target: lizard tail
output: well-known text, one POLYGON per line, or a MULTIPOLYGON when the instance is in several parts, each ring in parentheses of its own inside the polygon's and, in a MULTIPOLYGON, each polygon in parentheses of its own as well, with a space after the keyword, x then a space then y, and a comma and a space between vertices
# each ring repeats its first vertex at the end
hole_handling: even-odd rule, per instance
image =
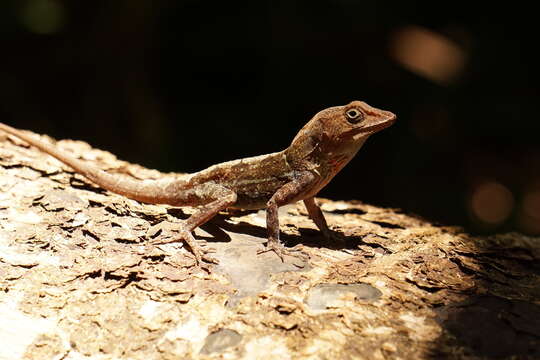
POLYGON ((0 130, 17 137, 33 146, 50 155, 69 166, 82 175, 94 183, 102 188, 138 201, 155 204, 166 204, 175 205, 174 196, 171 196, 171 187, 179 189, 183 182, 177 179, 152 180, 148 181, 134 180, 121 176, 108 173, 90 164, 84 162, 71 156, 52 145, 24 133, 20 130, 11 127, 0 122, 0 130))

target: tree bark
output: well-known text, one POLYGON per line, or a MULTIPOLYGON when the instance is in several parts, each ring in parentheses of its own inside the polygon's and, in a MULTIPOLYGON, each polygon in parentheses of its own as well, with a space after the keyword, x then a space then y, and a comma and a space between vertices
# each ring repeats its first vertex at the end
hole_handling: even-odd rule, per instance
MULTIPOLYGON (((0 359, 74 359, 86 356, 115 359, 237 358, 246 359, 423 359, 540 358, 540 238, 511 233, 485 237, 471 236, 461 228, 438 225, 398 209, 385 209, 354 201, 319 200, 331 228, 336 232, 337 241, 328 241, 318 232, 301 203, 280 208, 282 241, 289 246, 300 244, 308 259, 286 258, 283 263, 273 253, 256 254, 266 239, 264 211, 223 213, 194 233, 197 238, 206 240, 220 262, 206 271, 195 266, 194 258, 182 242, 153 246, 150 241, 176 236, 176 223, 193 212, 190 208, 177 209, 166 206, 142 204, 99 189, 61 163, 11 137, 3 136, 0 146, 0 359)), ((170 175, 122 162, 107 152, 93 149, 84 142, 62 141, 56 145, 109 171, 144 179, 170 175)))

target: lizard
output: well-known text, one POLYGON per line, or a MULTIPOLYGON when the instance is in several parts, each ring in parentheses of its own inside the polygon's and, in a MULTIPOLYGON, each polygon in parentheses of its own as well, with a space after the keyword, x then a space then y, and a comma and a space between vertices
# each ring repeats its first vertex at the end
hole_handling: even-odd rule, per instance
POLYGON ((194 229, 208 221, 222 210, 231 209, 253 210, 266 209, 267 243, 258 253, 274 251, 283 262, 283 255, 289 255, 293 252, 280 243, 278 207, 303 200, 309 216, 325 237, 332 238, 332 233, 321 210, 315 201, 315 196, 356 154, 369 136, 393 124, 397 118, 393 113, 375 108, 362 101, 353 101, 346 105, 330 107, 319 112, 300 130, 286 149, 278 152, 220 163, 198 172, 179 177, 169 177, 153 180, 138 180, 107 172, 94 165, 76 158, 48 143, 0 122, 0 130, 16 137, 61 161, 100 187, 107 190, 144 203, 165 204, 177 207, 187 206, 198 207, 197 211, 179 224, 179 238, 167 242, 184 240, 190 248, 198 265, 203 261, 214 263, 218 261, 209 255, 210 251, 202 248, 196 241, 192 233, 194 229))

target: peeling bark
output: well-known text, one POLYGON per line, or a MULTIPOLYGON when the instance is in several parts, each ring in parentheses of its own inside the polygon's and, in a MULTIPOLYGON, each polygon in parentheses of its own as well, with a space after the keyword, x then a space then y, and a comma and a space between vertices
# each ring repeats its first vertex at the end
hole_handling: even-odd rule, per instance
MULTIPOLYGON (((192 254, 180 243, 151 246, 149 240, 177 236, 175 224, 193 209, 142 204, 99 189, 52 158, 8 136, 0 141, 0 354, 0 359, 72 359, 88 356, 119 359, 231 358, 429 359, 540 358, 540 238, 513 233, 484 237, 473 237, 460 228, 439 226, 397 209, 384 209, 354 201, 342 202, 320 200, 326 219, 342 240, 330 243, 318 232, 301 203, 280 208, 282 239, 289 245, 302 244, 310 259, 281 261, 272 253, 256 255, 266 237, 264 211, 223 213, 195 232, 197 238, 207 240, 221 264, 211 267, 209 273, 196 267, 192 254)), ((119 172, 141 179, 165 176, 157 172, 119 161, 114 156, 77 141, 61 141, 56 145, 111 172, 119 172)))

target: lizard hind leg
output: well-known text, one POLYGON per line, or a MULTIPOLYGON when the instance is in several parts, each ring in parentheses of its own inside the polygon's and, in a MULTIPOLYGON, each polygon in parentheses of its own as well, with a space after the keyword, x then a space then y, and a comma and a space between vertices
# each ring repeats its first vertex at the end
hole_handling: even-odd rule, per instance
POLYGON ((219 186, 215 192, 211 192, 218 198, 214 200, 198 209, 198 210, 187 219, 180 222, 180 237, 164 241, 153 242, 154 245, 163 244, 180 241, 184 241, 190 248, 195 258, 198 266, 204 261, 211 263, 217 263, 219 262, 208 254, 214 250, 201 247, 197 242, 192 233, 194 229, 210 220, 213 217, 220 211, 230 206, 236 202, 237 196, 235 192, 226 188, 219 186))

